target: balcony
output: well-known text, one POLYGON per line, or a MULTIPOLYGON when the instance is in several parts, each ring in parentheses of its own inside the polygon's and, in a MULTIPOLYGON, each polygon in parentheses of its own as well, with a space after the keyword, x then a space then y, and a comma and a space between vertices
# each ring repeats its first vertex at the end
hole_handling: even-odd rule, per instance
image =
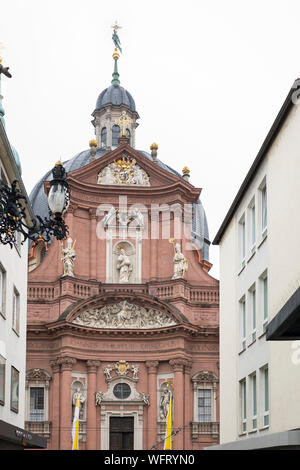
POLYGON ((217 422, 193 422, 191 423, 192 427, 192 439, 193 441, 197 440, 200 436, 205 435, 210 435, 212 438, 217 440, 219 437, 219 423, 217 422))
POLYGON ((50 437, 51 427, 51 422, 49 421, 26 421, 25 424, 25 429, 30 432, 37 434, 43 437, 48 438, 50 437))

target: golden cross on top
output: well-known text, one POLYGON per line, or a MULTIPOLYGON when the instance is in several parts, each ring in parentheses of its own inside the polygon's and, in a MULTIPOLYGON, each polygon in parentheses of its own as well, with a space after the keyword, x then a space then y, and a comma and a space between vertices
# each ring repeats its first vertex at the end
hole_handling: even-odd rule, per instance
POLYGON ((120 119, 116 120, 116 123, 120 126, 121 132, 121 136, 125 136, 126 138, 126 129, 128 125, 132 123, 132 121, 131 119, 127 117, 126 111, 122 111, 120 119))
POLYGON ((123 28, 117 23, 119 22, 115 21, 115 24, 111 26, 116 32, 117 30, 123 28))

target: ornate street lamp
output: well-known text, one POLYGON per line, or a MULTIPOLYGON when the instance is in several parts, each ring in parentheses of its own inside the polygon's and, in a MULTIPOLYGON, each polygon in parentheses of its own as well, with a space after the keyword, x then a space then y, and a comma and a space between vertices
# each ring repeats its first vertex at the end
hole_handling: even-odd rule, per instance
POLYGON ((25 223, 26 215, 25 208, 21 202, 27 203, 27 200, 18 187, 18 180, 13 181, 11 187, 5 184, 0 184, 0 243, 5 245, 8 244, 12 247, 17 241, 17 232, 23 235, 22 245, 28 238, 36 243, 39 239, 43 239, 48 243, 54 235, 59 241, 67 237, 68 231, 68 227, 64 224, 63 216, 69 205, 69 189, 65 169, 59 160, 52 170, 53 178, 50 182, 50 188, 48 196, 49 218, 45 217, 43 218, 37 215, 33 221, 33 225, 29 226, 25 223))

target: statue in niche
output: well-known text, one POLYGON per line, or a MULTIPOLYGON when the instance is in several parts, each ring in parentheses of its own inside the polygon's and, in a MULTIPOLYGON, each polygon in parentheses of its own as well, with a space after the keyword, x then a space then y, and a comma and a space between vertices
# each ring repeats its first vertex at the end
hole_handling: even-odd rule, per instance
POLYGON ((63 263, 64 271, 63 276, 70 276, 74 277, 74 262, 76 258, 76 253, 74 249, 76 241, 76 239, 73 244, 73 241, 71 237, 69 237, 67 241, 67 248, 63 248, 63 242, 61 242, 61 260, 63 263))
POLYGON ((119 270, 119 283, 127 283, 129 282, 129 278, 133 269, 132 263, 131 262, 128 256, 127 256, 124 248, 121 248, 117 260, 117 270, 119 270))
POLYGON ((174 273, 172 279, 176 279, 183 278, 185 273, 187 270, 188 263, 184 256, 181 252, 181 248, 180 243, 176 243, 174 249, 174 256, 173 260, 174 266, 174 273))
POLYGON ((169 402, 171 391, 167 388, 163 388, 162 392, 161 390, 160 405, 160 418, 162 421, 166 420, 168 413, 169 402))
POLYGON ((83 406, 86 399, 82 392, 81 391, 80 387, 77 387, 75 392, 73 394, 72 400, 73 410, 73 414, 74 416, 74 411, 76 406, 77 398, 79 399, 79 418, 82 419, 83 419, 83 406))

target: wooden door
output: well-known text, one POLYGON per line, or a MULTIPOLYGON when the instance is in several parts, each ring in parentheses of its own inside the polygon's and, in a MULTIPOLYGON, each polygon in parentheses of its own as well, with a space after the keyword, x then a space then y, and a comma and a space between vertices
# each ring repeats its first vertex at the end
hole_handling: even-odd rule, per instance
POLYGON ((110 429, 109 450, 134 450, 134 417, 110 417, 110 429))

